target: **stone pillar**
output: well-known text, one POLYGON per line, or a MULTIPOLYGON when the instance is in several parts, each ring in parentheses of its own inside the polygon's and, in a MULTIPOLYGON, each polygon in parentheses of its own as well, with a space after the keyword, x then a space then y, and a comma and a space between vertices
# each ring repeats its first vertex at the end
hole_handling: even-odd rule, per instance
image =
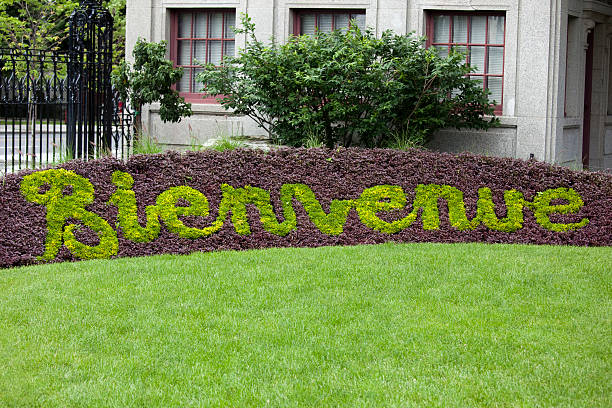
POLYGON ((131 0, 126 3, 126 27, 129 27, 126 31, 126 45, 125 43, 126 60, 133 62, 132 52, 138 38, 141 37, 147 40, 151 40, 152 18, 152 0, 131 0))
POLYGON ((554 115, 556 103, 555 90, 558 86, 558 67, 559 31, 558 23, 560 16, 554 6, 557 2, 546 2, 545 6, 540 2, 521 2, 518 12, 518 19, 520 27, 530 27, 518 31, 516 66, 517 75, 515 116, 517 117, 517 135, 515 157, 527 159, 533 154, 536 160, 550 160, 550 152, 551 138, 555 131, 554 120, 554 115))
POLYGON ((606 62, 605 83, 606 98, 604 99, 605 103, 604 111, 603 150, 602 167, 605 169, 612 169, 612 63, 612 17, 609 17, 606 25, 606 37, 605 41, 606 45, 606 62))

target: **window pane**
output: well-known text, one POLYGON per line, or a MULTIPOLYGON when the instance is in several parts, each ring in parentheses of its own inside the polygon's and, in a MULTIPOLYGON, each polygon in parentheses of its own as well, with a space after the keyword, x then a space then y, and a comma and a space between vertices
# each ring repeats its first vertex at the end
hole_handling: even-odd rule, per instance
POLYGON ((469 78, 474 81, 479 83, 479 86, 482 88, 484 88, 484 77, 482 76, 470 76, 469 78))
POLYGON ((201 82, 197 81, 197 74, 203 71, 203 69, 201 68, 195 68, 193 69, 192 86, 193 92, 202 92, 203 90, 203 85, 201 82))
POLYGON ((335 21, 334 24, 334 28, 342 30, 344 33, 348 29, 349 23, 349 15, 347 14, 338 14, 334 16, 335 21))
POLYGON ((190 84, 190 69, 188 68, 183 68, 183 75, 181 79, 176 83, 177 90, 180 92, 189 92, 190 90, 189 86, 190 84))
POLYGON ((318 30, 321 32, 328 33, 332 31, 332 15, 330 14, 320 14, 319 17, 319 21, 318 30))
POLYGON ((224 56, 233 57, 235 52, 235 45, 234 41, 227 41, 225 42, 224 43, 224 56))
POLYGON ((312 35, 315 33, 316 25, 316 16, 313 14, 303 14, 305 15, 301 15, 300 20, 301 27, 300 28, 300 34, 303 34, 312 35))
POLYGON ((208 44, 208 62, 213 63, 211 64, 219 65, 221 64, 222 52, 222 42, 220 41, 209 41, 208 44))
POLYGON ((434 37, 433 41, 436 43, 448 43, 449 41, 450 20, 450 16, 434 16, 434 37))
POLYGON ((235 36, 235 34, 232 28, 236 25, 235 22, 235 14, 233 13, 226 13, 225 16, 225 35, 224 33, 225 38, 229 38, 233 39, 235 36))
POLYGON ((183 13, 178 15, 178 38, 191 38, 191 25, 192 17, 191 13, 183 13))
POLYGON ((488 59, 487 74, 503 74, 503 47, 488 47, 488 59))
POLYGON ((198 65, 207 63, 206 62, 206 41, 194 41, 193 44, 193 63, 198 65))
POLYGON ((448 46, 437 46, 433 47, 435 48, 439 56, 444 58, 448 56, 448 46))
POLYGON ((209 38, 221 38, 223 30, 223 13, 210 13, 209 20, 209 38))
POLYGON ((487 82, 487 86, 491 93, 489 96, 489 101, 493 102, 494 100, 497 104, 501 104, 502 98, 502 77, 488 77, 487 82))
POLYGON ((191 43, 190 40, 183 40, 178 42, 177 55, 177 65, 191 65, 191 51, 190 47, 191 43))
POLYGON ((363 31, 366 27, 365 22, 365 14, 359 14, 355 15, 351 15, 353 16, 351 18, 355 20, 357 27, 359 27, 359 29, 363 31))
POLYGON ((485 47, 483 46, 474 46, 470 48, 469 54, 470 60, 470 64, 476 68, 475 73, 484 73, 485 47))
POLYGON ((194 28, 194 38, 206 38, 207 36, 207 14, 205 13, 198 13, 195 15, 194 28))
POLYGON ((488 42, 494 44, 504 44, 504 30, 505 16, 489 16, 489 38, 488 42))
POLYGON ((467 43, 467 31, 468 17, 463 15, 459 16, 453 16, 453 29, 452 42, 457 43, 467 43))
POLYGON ((471 16, 470 39, 470 43, 484 44, 486 41, 486 16, 471 16))

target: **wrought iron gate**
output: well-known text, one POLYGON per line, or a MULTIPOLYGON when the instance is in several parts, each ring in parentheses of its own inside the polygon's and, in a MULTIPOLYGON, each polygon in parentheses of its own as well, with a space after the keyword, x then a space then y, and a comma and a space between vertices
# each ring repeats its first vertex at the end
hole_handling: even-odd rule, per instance
POLYGON ((123 158, 129 155, 132 116, 128 110, 126 101, 120 101, 111 84, 113 19, 109 12, 102 7, 100 0, 82 0, 80 5, 71 16, 69 24, 69 49, 65 51, 0 49, 0 168, 4 173, 21 169, 39 167, 75 158, 88 159, 111 154, 123 158))

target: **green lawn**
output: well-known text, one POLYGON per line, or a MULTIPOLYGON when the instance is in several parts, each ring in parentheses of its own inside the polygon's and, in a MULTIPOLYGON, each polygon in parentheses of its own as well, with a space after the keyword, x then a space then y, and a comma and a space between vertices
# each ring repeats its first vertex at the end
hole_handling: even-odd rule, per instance
POLYGON ((136 407, 247 406, 380 407, 612 407, 612 248, 590 248, 467 244, 390 244, 375 246, 279 249, 94 261, 0 270, 0 407, 136 407))

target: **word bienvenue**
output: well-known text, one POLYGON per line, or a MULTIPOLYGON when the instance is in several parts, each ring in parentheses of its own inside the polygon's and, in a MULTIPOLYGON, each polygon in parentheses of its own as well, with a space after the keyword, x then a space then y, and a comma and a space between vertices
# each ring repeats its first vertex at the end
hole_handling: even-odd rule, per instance
MULTIPOLYGON (((144 227, 138 222, 136 196, 133 189, 134 179, 128 172, 114 171, 111 182, 117 187, 107 204, 118 208, 117 225, 126 239, 136 242, 151 242, 159 236, 162 223, 169 232, 188 239, 204 238, 217 232, 227 223, 228 213, 236 233, 247 236, 251 233, 246 207, 253 204, 259 211, 261 224, 266 231, 277 236, 285 236, 297 228, 297 219, 293 202, 299 202, 316 228, 324 234, 335 236, 341 234, 350 210, 355 209, 361 222, 372 230, 387 234, 397 233, 411 226, 420 216, 423 230, 436 230, 440 228, 439 199, 445 200, 448 207, 448 216, 451 226, 459 231, 473 230, 482 224, 492 231, 514 232, 522 228, 524 223, 524 208, 531 210, 538 225, 550 231, 563 232, 582 228, 590 222, 586 217, 575 223, 558 223, 551 221, 550 215, 577 213, 584 204, 579 194, 571 188, 556 188, 537 193, 531 202, 515 189, 504 191, 506 217, 499 219, 496 214, 491 191, 488 187, 479 187, 476 216, 470 220, 467 216, 462 191, 449 185, 421 184, 416 186, 411 212, 399 220, 387 221, 379 217, 378 213, 406 209, 407 197, 400 186, 382 185, 366 188, 357 199, 331 200, 328 213, 324 210, 311 189, 306 184, 285 184, 280 187, 283 221, 279 221, 272 204, 269 191, 248 185, 238 188, 225 184, 220 185, 222 196, 217 216, 210 226, 203 228, 189 227, 181 220, 182 216, 208 217, 210 213, 209 201, 203 193, 189 186, 171 187, 157 196, 155 205, 146 206, 146 223, 144 227), (564 199, 565 204, 552 204, 564 199)), ((20 189, 26 201, 46 206, 47 235, 45 241, 45 250, 40 260, 53 260, 63 245, 77 258, 86 259, 110 257, 118 253, 118 234, 105 219, 85 208, 94 202, 94 187, 88 179, 66 169, 51 169, 33 173, 23 178, 20 189), (90 246, 78 241, 75 236, 75 229, 79 228, 75 221, 98 234, 99 245, 90 246)))

